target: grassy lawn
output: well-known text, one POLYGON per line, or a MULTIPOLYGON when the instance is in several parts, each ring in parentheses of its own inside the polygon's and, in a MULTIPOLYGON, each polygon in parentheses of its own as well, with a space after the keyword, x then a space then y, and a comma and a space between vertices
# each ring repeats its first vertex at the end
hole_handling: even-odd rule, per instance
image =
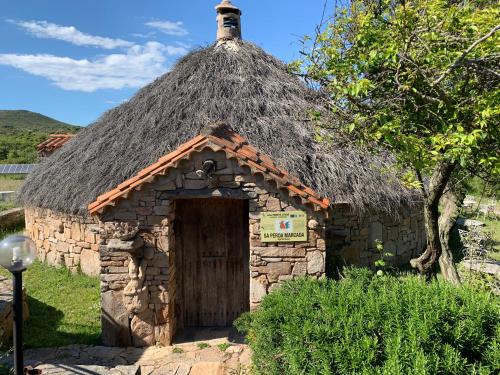
POLYGON ((485 224, 485 231, 490 232, 492 233, 493 241, 494 241, 493 250, 489 255, 489 257, 497 261, 500 261, 500 220, 486 219, 487 220, 482 220, 485 224))
POLYGON ((17 191, 20 187, 24 181, 25 176, 21 175, 0 175, 0 191, 17 191))
POLYGON ((496 261, 500 261, 500 220, 491 218, 486 218, 481 215, 478 216, 474 215, 463 215, 466 217, 483 222, 486 225, 480 229, 484 232, 488 232, 492 234, 492 238, 494 242, 492 251, 488 255, 488 257, 496 261))
MULTIPOLYGON (((99 282, 98 278, 93 278, 79 274, 72 274, 66 269, 57 269, 36 261, 24 274, 24 284, 27 290, 30 317, 25 326, 25 344, 27 348, 62 346, 72 344, 100 344, 100 309, 99 282)), ((0 275, 10 276, 9 272, 0 267, 0 275)))

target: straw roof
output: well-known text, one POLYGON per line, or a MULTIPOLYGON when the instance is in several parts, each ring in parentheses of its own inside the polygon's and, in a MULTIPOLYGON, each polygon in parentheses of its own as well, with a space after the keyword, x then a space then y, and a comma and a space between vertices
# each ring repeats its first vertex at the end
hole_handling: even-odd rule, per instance
POLYGON ((250 144, 271 157, 277 165, 299 178, 302 183, 335 202, 349 203, 355 209, 371 209, 397 212, 402 203, 411 203, 415 195, 400 185, 393 171, 391 158, 383 155, 375 156, 343 142, 334 142, 326 146, 315 142, 316 130, 310 111, 326 112, 319 106, 319 94, 306 87, 302 81, 288 73, 285 64, 248 42, 231 41, 195 51, 181 59, 172 70, 142 89, 129 101, 105 113, 97 122, 80 132, 63 148, 42 162, 26 181, 20 193, 20 199, 25 205, 46 208, 68 213, 86 215, 89 203, 184 143, 198 135, 207 124, 223 121, 248 140, 250 144))

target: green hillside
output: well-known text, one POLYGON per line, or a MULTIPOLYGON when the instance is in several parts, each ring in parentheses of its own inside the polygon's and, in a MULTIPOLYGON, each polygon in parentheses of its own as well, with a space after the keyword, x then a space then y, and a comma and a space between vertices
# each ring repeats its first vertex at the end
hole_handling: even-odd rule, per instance
POLYGON ((46 139, 51 133, 75 133, 80 129, 79 127, 64 123, 38 113, 22 110, 0 110, 0 164, 17 164, 32 163, 36 162, 36 153, 35 146, 46 139))

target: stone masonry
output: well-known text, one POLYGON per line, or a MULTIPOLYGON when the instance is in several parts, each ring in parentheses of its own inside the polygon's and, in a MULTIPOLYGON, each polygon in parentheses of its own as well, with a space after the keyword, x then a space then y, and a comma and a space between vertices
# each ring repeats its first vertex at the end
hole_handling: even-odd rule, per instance
POLYGON ((109 345, 128 345, 143 346, 158 343, 169 345, 176 330, 176 291, 179 287, 176 280, 174 223, 176 199, 218 197, 250 200, 249 215, 250 238, 246 239, 250 244, 250 302, 252 307, 257 306, 265 295, 276 288, 280 282, 307 275, 318 277, 325 274, 325 249, 324 232, 326 219, 325 214, 302 205, 299 199, 294 199, 278 189, 273 182, 264 180, 263 175, 253 175, 248 168, 239 166, 235 159, 227 160, 225 153, 206 150, 193 154, 190 160, 183 160, 179 165, 118 204, 101 215, 104 244, 100 246, 101 260, 101 281, 104 342, 109 345), (308 212, 309 226, 308 241, 303 243, 260 243, 260 213, 267 211, 299 210, 308 212), (198 173, 206 160, 215 160, 217 169, 211 179, 198 173))
POLYGON ((94 276, 98 276, 100 272, 99 255, 98 251, 99 235, 99 224, 98 220, 90 217, 84 218, 77 216, 70 216, 49 210, 36 208, 25 208, 26 233, 35 241, 38 252, 38 259, 54 266, 64 266, 74 272, 80 269, 83 273, 94 276))
POLYGON ((380 259, 381 253, 375 248, 378 240, 384 245, 384 253, 392 253, 391 257, 386 258, 387 264, 395 266, 408 264, 410 259, 419 255, 426 246, 426 235, 421 206, 417 205, 411 208, 401 207, 397 217, 378 213, 368 213, 360 214, 352 211, 348 205, 334 205, 331 211, 331 220, 327 228, 328 250, 328 263, 329 273, 335 273, 335 268, 340 268, 345 265, 353 265, 373 268, 375 261, 380 259))
POLYGON ((170 345, 177 329, 180 304, 176 293, 180 288, 176 266, 175 225, 176 201, 180 199, 212 198, 243 199, 249 201, 249 239, 250 255, 250 309, 256 308, 264 296, 279 287, 280 283, 302 276, 321 277, 346 264, 370 266, 381 256, 376 249, 376 240, 383 241, 386 251, 395 254, 389 261, 396 265, 406 262, 424 248, 425 240, 421 210, 403 208, 397 218, 376 214, 361 214, 350 211, 347 205, 337 204, 326 210, 320 210, 298 196, 290 196, 288 190, 277 185, 272 178, 249 168, 237 158, 228 158, 225 152, 208 148, 194 151, 162 174, 150 179, 98 215, 91 218, 69 216, 42 209, 26 209, 27 232, 36 240, 40 259, 56 265, 64 265, 73 270, 80 268, 84 273, 100 275, 103 334, 103 343, 110 346, 149 346, 157 344, 170 345), (264 243, 260 241, 260 222, 261 212, 301 210, 307 213, 308 242, 284 243, 264 243), (215 162, 215 170, 209 175, 203 172, 204 163, 208 160, 215 162))

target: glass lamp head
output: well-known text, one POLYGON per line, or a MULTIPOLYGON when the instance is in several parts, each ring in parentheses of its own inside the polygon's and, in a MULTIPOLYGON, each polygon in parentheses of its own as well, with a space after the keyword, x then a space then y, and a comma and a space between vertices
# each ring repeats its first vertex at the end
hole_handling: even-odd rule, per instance
POLYGON ((28 237, 20 235, 14 235, 6 238, 0 242, 0 265, 12 272, 23 271, 33 263, 36 258, 36 246, 32 239, 28 237))

